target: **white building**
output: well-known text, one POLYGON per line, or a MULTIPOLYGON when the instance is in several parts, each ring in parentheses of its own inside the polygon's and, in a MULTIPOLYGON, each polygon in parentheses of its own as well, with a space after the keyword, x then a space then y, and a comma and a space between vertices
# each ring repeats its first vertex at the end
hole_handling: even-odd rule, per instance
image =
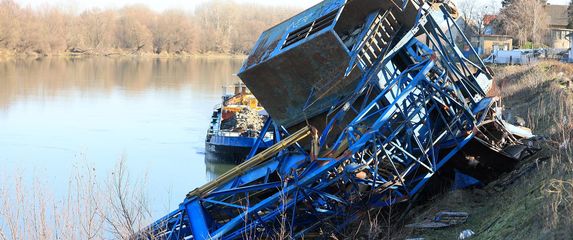
POLYGON ((569 34, 568 36, 570 44, 570 47, 568 57, 568 62, 573 63, 573 33, 569 34))
POLYGON ((568 5, 555 5, 549 4, 544 7, 544 9, 547 17, 547 21, 549 30, 547 36, 546 42, 549 47, 555 49, 566 49, 569 44, 566 38, 567 35, 573 33, 573 29, 568 29, 568 5))

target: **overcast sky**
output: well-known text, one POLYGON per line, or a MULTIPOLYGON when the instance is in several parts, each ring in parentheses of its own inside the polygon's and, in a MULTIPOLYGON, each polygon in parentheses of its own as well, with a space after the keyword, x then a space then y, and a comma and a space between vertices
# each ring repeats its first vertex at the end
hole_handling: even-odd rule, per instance
MULTIPOLYGON (((126 5, 142 3, 155 10, 160 11, 167 9, 178 9, 191 10, 198 4, 205 2, 210 0, 14 0, 24 6, 40 7, 44 5, 56 6, 60 6, 77 10, 83 10, 96 7, 101 8, 119 8, 126 5)), ((284 5, 299 6, 305 8, 309 7, 321 1, 319 0, 234 0, 238 2, 253 2, 274 5, 284 5)), ((549 0, 550 3, 555 4, 567 4, 570 0, 549 0)))

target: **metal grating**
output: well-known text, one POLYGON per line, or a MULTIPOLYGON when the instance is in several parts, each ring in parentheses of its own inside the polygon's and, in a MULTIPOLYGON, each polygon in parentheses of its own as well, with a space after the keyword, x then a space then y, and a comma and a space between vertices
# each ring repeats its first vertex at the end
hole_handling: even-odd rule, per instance
POLYGON ((282 47, 285 48, 298 42, 320 31, 333 24, 339 10, 335 10, 324 16, 302 27, 295 30, 288 35, 286 40, 282 47))
POLYGON ((391 10, 388 10, 386 13, 378 15, 373 23, 370 27, 368 35, 362 47, 359 52, 359 61, 367 68, 372 67, 377 59, 384 56, 384 52, 386 48, 391 42, 394 36, 398 31, 400 25, 391 10))

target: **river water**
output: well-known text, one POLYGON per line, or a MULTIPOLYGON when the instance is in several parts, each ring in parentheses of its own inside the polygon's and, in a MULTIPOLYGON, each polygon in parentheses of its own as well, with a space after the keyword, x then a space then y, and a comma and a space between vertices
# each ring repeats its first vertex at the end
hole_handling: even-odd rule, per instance
POLYGON ((220 102, 223 86, 235 83, 239 79, 234 75, 239 69, 243 60, 237 59, 169 59, 105 58, 63 59, 48 58, 37 60, 16 60, 0 63, 0 184, 8 184, 11 177, 22 176, 25 182, 39 182, 52 188, 55 196, 62 195, 68 189, 70 174, 85 166, 93 167, 101 179, 113 170, 119 159, 124 158, 131 178, 145 180, 152 213, 157 217, 176 207, 183 199, 186 193, 214 178, 233 166, 205 164, 204 159, 204 140, 213 107, 220 102))

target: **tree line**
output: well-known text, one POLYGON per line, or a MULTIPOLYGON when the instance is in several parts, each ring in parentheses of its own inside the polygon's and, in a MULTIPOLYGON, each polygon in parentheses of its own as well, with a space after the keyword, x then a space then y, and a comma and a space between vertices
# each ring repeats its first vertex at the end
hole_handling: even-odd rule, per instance
POLYGON ((214 0, 197 6, 194 11, 170 10, 156 12, 143 5, 133 5, 114 10, 90 9, 79 13, 55 7, 46 7, 38 9, 20 6, 12 0, 0 0, 0 48, 18 54, 39 54, 44 55, 68 53, 112 53, 199 54, 243 54, 248 53, 262 31, 300 11, 300 9, 289 7, 270 6, 219 0, 214 0))

